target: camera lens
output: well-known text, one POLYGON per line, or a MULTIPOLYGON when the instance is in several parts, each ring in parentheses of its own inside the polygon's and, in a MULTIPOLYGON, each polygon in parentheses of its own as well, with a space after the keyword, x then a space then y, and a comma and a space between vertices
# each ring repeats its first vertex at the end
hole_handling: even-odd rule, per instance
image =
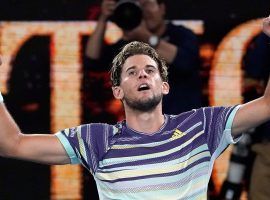
POLYGON ((141 23, 142 17, 142 11, 139 5, 136 1, 124 0, 120 0, 117 4, 113 15, 112 17, 112 21, 116 23, 119 27, 125 30, 131 30, 135 28, 141 23))

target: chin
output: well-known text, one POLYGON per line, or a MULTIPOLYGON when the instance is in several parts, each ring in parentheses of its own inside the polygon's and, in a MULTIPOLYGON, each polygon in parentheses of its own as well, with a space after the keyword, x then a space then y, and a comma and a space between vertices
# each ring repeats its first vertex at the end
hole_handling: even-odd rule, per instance
POLYGON ((151 20, 153 21, 149 21, 147 24, 147 28, 153 33, 154 33, 160 29, 161 25, 161 23, 156 23, 158 22, 151 20))
POLYGON ((154 96, 146 98, 141 98, 134 100, 128 99, 130 98, 125 98, 125 102, 127 106, 135 110, 143 112, 148 112, 154 110, 161 102, 163 95, 156 95, 158 96, 154 96))

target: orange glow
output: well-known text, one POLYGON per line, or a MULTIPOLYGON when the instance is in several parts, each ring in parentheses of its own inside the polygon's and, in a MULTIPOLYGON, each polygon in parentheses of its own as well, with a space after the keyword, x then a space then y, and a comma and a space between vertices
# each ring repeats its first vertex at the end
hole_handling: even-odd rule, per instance
MULTIPOLYGON (((81 122, 81 96, 80 92, 82 75, 81 71, 82 63, 80 59, 82 54, 80 43, 82 35, 88 35, 92 33, 96 24, 95 22, 0 22, 0 52, 3 63, 0 69, 0 89, 4 94, 8 93, 7 86, 7 82, 11 67, 11 61, 23 44, 30 38, 35 35, 43 35, 51 37, 51 72, 50 76, 51 94, 51 131, 56 132, 61 129, 79 125, 81 122)), ((68 200, 82 199, 82 187, 81 166, 53 166, 51 169, 51 199, 68 200)), ((113 24, 109 22, 108 27, 104 38, 110 43, 114 42, 123 35, 120 30, 113 24)), ((198 34, 202 34, 203 30, 203 26, 201 21, 183 21, 182 23, 192 29, 198 34)), ((119 105, 119 102, 112 102, 113 105, 110 108, 117 112, 114 108, 119 105)))
MULTIPOLYGON (((209 98, 211 106, 226 105, 232 105, 241 104, 243 99, 241 94, 242 80, 242 72, 241 65, 242 59, 246 50, 247 45, 261 30, 261 19, 256 20, 252 20, 238 26, 228 33, 223 39, 219 45, 215 54, 214 59, 212 65, 212 69, 210 73, 209 91, 210 95, 209 98)), ((220 190, 221 185, 226 177, 227 173, 230 155, 231 151, 231 146, 218 158, 215 164, 215 168, 217 172, 215 183, 220 190)))
MULTIPOLYGON (((3 63, 0 69, 0 88, 3 93, 8 93, 6 84, 11 68, 11 59, 15 56, 22 45, 31 37, 35 35, 45 35, 51 37, 51 103, 51 131, 54 132, 64 128, 79 125, 81 121, 81 107, 80 96, 81 80, 82 76, 81 71, 82 64, 80 59, 82 53, 80 43, 81 35, 88 35, 92 33, 96 24, 93 22, 2 22, 0 25, 0 52, 3 63)), ((242 103, 241 89, 242 79, 241 62, 247 45, 253 37, 261 31, 261 19, 248 22, 238 26, 225 36, 219 45, 215 53, 210 74, 209 89, 210 97, 210 105, 232 105, 242 103)), ((52 169, 51 199, 82 199, 82 189, 81 168, 78 166, 53 166, 52 169)), ((219 189, 226 176, 228 167, 228 162, 230 154, 230 148, 216 161, 215 170, 215 182, 219 189)), ((119 29, 110 23, 106 35, 106 40, 111 43, 116 41, 122 34, 119 29)), ((190 24, 184 23, 198 34, 203 34, 203 25, 200 21, 199 23, 190 20, 190 24)), ((111 108, 114 109, 116 105, 120 107, 119 102, 112 102, 111 108)), ((204 56, 211 56, 212 52, 204 51, 204 56)))

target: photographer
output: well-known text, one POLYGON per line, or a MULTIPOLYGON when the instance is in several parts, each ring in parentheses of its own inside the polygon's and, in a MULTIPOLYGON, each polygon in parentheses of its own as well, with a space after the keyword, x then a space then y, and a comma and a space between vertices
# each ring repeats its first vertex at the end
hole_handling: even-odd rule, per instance
MULTIPOLYGON (((197 39, 194 33, 190 30, 182 26, 176 26, 165 21, 165 3, 161 0, 152 0, 124 1, 103 0, 101 7, 101 13, 95 30, 88 41, 86 50, 86 54, 89 59, 89 63, 88 64, 91 69, 97 71, 107 71, 110 66, 109 64, 114 56, 119 52, 121 47, 131 41, 140 41, 145 42, 156 49, 158 53, 162 56, 169 65, 170 94, 166 95, 164 99, 164 112, 174 114, 196 108, 201 107, 201 86, 199 76, 199 60, 197 39), (104 41, 104 36, 106 28, 106 24, 107 20, 114 19, 115 15, 120 13, 115 11, 121 3, 132 3, 141 9, 142 18, 139 25, 132 29, 123 27, 119 27, 123 30, 123 37, 117 43, 108 46, 104 41)), ((122 20, 126 20, 124 16, 122 20)), ((119 25, 120 23, 115 23, 119 25)))

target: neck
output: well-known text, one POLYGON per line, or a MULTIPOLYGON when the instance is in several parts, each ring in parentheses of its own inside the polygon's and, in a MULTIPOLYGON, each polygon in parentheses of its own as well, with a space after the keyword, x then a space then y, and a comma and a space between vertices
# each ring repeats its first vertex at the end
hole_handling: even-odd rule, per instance
POLYGON ((151 134, 157 131, 161 128, 164 123, 164 117, 162 113, 161 104, 159 104, 154 110, 147 112, 143 112, 136 110, 134 110, 128 107, 125 108, 126 121, 129 127, 139 132, 142 132, 146 134, 151 134))
POLYGON ((163 35, 166 29, 166 25, 165 21, 162 21, 161 24, 151 31, 152 33, 160 37, 163 35))

